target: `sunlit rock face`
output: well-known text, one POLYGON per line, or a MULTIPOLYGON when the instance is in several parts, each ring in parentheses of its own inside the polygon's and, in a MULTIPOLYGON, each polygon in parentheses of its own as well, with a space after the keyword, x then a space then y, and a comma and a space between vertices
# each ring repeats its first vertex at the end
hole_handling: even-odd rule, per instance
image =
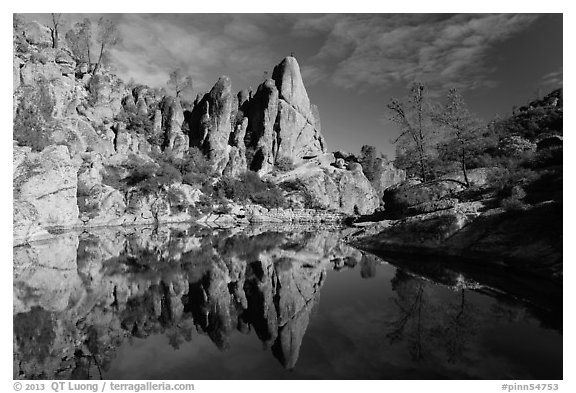
POLYGON ((78 207, 76 203, 78 163, 71 159, 67 146, 50 146, 38 153, 32 152, 30 148, 15 146, 13 160, 13 183, 15 204, 14 229, 14 238, 16 243, 31 235, 36 222, 43 227, 69 227, 78 223, 78 207))
POLYGON ((15 378, 47 378, 98 377, 98 366, 104 373, 113 358, 115 350, 127 336, 143 338, 164 332, 175 346, 188 339, 190 328, 206 335, 222 350, 229 348, 233 334, 255 334, 285 368, 295 368, 312 310, 318 303, 327 268, 337 265, 345 259, 352 267, 361 261, 362 254, 340 242, 333 233, 315 230, 304 230, 297 233, 273 231, 255 228, 236 233, 231 230, 214 231, 183 225, 179 227, 96 229, 91 232, 62 234, 43 242, 34 242, 14 249, 14 314, 15 378))

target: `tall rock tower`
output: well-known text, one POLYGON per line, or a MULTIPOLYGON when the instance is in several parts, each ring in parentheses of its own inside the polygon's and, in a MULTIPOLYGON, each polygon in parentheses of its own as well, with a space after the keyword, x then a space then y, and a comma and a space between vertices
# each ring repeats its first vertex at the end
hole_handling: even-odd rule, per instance
POLYGON ((301 76, 300 67, 294 57, 287 57, 273 69, 272 78, 264 81, 257 89, 255 94, 244 92, 239 96, 237 105, 234 105, 229 77, 221 77, 212 90, 197 101, 189 119, 190 145, 200 148, 213 163, 214 168, 218 173, 236 174, 248 168, 261 174, 270 172, 277 161, 284 160, 297 163, 308 157, 314 157, 327 151, 325 142, 320 130, 320 121, 317 107, 311 104, 301 76), (238 139, 241 134, 244 139, 244 144, 238 139), (238 164, 243 168, 235 168, 238 164))

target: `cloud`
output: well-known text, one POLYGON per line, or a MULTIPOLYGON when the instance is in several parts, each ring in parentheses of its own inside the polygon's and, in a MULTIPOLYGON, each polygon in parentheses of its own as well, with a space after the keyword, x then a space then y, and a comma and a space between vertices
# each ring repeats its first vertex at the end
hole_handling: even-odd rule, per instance
POLYGON ((330 72, 332 83, 345 88, 388 87, 396 83, 407 84, 417 80, 428 84, 432 88, 458 87, 470 89, 496 85, 490 78, 491 69, 487 67, 485 61, 493 46, 525 28, 536 19, 537 15, 488 14, 474 15, 414 15, 410 14, 392 15, 322 15, 303 18, 294 24, 295 31, 305 31, 309 34, 327 34, 327 38, 315 57, 316 68, 323 64, 326 69, 330 69, 330 64, 335 64, 330 72))
POLYGON ((311 65, 305 65, 301 67, 301 72, 304 83, 307 86, 311 86, 316 84, 320 81, 324 79, 326 75, 323 70, 319 67, 311 65))
POLYGON ((219 14, 215 15, 173 14, 146 15, 142 14, 123 14, 118 21, 119 28, 123 37, 123 44, 113 51, 114 62, 119 75, 127 79, 133 78, 138 81, 153 86, 165 86, 170 71, 177 67, 181 68, 194 79, 198 91, 208 91, 220 75, 230 75, 235 84, 242 85, 259 78, 278 61, 278 50, 272 46, 274 33, 271 28, 278 23, 273 16, 219 14))
POLYGON ((556 70, 552 72, 548 73, 541 77, 538 84, 542 87, 561 87, 563 84, 563 69, 561 66, 560 69, 556 70))

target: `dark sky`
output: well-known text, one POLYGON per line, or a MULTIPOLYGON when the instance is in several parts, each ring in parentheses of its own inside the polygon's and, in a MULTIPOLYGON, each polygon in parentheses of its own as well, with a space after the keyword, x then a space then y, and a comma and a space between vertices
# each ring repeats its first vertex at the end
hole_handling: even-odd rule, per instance
MULTIPOLYGON (((165 86, 170 70, 180 66, 195 78, 196 92, 208 90, 221 74, 231 76, 234 90, 250 87, 255 88, 281 59, 293 52, 300 64, 311 101, 319 106, 323 131, 330 150, 345 150, 356 153, 364 143, 373 145, 392 158, 394 149, 390 142, 398 133, 390 122, 386 106, 391 97, 402 98, 413 81, 425 82, 431 94, 440 98, 451 87, 461 88, 471 110, 486 120, 509 113, 514 105, 519 105, 562 85, 563 75, 562 31, 563 27, 563 14, 330 14, 117 14, 109 16, 118 22, 124 41, 113 53, 118 75, 154 86, 165 86)), ((66 16, 70 22, 81 19, 83 15, 66 16)), ((44 19, 46 15, 29 15, 29 19, 44 19)))

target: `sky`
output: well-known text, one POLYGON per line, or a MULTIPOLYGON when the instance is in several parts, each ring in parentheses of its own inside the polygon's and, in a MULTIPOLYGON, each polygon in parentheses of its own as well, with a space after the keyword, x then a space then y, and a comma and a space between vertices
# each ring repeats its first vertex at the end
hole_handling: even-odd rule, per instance
MULTIPOLYGON (((229 75, 235 92, 250 87, 255 89, 284 57, 294 54, 300 65, 310 100, 319 107, 323 133, 330 151, 359 152, 362 145, 372 145, 392 159, 395 146, 390 142, 399 134, 386 107, 390 99, 406 97, 411 82, 419 81, 425 84, 430 95, 440 101, 450 87, 459 88, 472 111, 485 120, 509 114, 514 106, 520 106, 563 85, 563 14, 108 14, 118 25, 124 41, 111 52, 117 73, 127 81, 131 79, 155 87, 165 87, 170 70, 179 67, 192 76, 195 83, 194 94, 208 91, 220 75, 229 75)), ((66 18, 70 24, 87 16, 97 20, 98 14, 67 14, 66 18)), ((27 18, 46 22, 47 14, 28 14, 27 18)))

